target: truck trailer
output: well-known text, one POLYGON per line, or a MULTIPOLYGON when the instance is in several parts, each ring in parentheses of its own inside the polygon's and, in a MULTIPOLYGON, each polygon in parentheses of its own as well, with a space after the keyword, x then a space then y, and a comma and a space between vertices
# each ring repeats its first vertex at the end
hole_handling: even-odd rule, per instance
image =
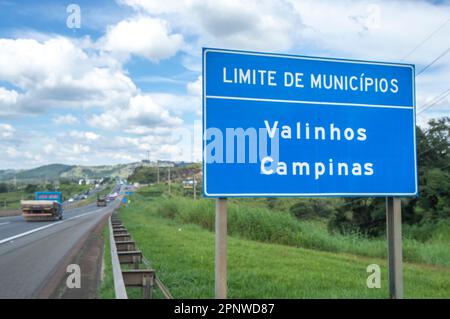
POLYGON ((61 192, 35 192, 35 200, 22 200, 21 203, 22 211, 22 215, 26 221, 44 221, 61 220, 63 216, 62 199, 61 192))
POLYGON ((107 196, 102 196, 98 195, 97 198, 97 207, 103 207, 107 206, 106 197, 107 196))

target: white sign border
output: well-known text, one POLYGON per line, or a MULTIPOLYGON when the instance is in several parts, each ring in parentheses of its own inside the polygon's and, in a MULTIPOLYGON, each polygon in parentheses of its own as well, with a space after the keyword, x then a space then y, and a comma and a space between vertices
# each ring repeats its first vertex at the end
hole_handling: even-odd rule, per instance
MULTIPOLYGON (((211 48, 202 48, 203 52, 202 57, 202 111, 203 115, 202 124, 202 150, 203 184, 203 193, 206 197, 215 198, 238 197, 374 197, 405 196, 411 197, 414 196, 418 197, 417 156, 416 133, 416 111, 415 88, 415 67, 411 64, 393 63, 332 58, 315 57, 283 54, 256 52, 235 50, 211 48), (324 61, 360 64, 382 65, 389 66, 410 67, 412 74, 412 98, 413 104, 411 108, 413 114, 414 159, 415 181, 415 191, 412 193, 219 193, 208 193, 206 187, 207 173, 205 157, 206 141, 206 136, 204 135, 206 122, 206 99, 210 97, 206 97, 206 57, 208 52, 215 52, 231 54, 287 58, 303 60, 324 61)), ((341 103, 350 106, 377 107, 392 108, 406 108, 399 106, 390 106, 370 104, 363 104, 341 103)), ((307 103, 322 104, 325 102, 295 101, 291 101, 291 103, 307 103)), ((238 99, 249 100, 262 100, 257 98, 253 99, 244 97, 238 99)), ((220 97, 210 96, 214 98, 228 98, 226 97, 220 97)), ((278 101, 274 99, 264 99, 270 101, 278 101)))

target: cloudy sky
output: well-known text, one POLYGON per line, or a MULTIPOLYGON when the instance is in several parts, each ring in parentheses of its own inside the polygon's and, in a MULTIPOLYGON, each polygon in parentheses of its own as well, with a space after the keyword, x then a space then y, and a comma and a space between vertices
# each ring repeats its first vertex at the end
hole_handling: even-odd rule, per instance
POLYGON ((416 68, 418 123, 423 126, 429 118, 450 115, 450 1, 260 0, 170 0, 22 1, 0 0, 0 169, 27 168, 52 163, 96 165, 138 161, 150 155, 150 159, 201 160, 201 97, 201 47, 211 47, 276 52, 305 55, 414 63, 416 68), (79 29, 72 9, 71 2, 79 6, 81 18, 79 29))

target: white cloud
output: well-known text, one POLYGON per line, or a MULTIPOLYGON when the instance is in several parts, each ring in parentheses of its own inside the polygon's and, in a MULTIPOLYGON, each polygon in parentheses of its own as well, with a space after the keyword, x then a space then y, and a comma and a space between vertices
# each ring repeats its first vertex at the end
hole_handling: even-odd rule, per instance
POLYGON ((127 103, 130 97, 136 93, 136 87, 132 81, 120 68, 120 64, 109 56, 83 49, 83 45, 88 45, 89 41, 74 41, 59 36, 40 41, 33 39, 0 39, 0 80, 8 82, 21 89, 21 94, 13 90, 0 89, 0 105, 4 114, 7 108, 10 114, 30 113, 43 112, 52 107, 91 107, 95 106, 104 107, 119 106, 127 103))
POLYGON ((43 147, 44 154, 45 153, 47 155, 53 154, 55 150, 55 145, 53 144, 48 144, 43 147))
POLYGON ((161 14, 172 13, 182 10, 189 6, 192 1, 190 0, 167 0, 163 1, 153 0, 118 0, 119 3, 130 6, 136 9, 143 9, 149 13, 157 15, 161 14))
POLYGON ((187 94, 180 94, 158 93, 150 93, 149 96, 157 103, 178 116, 182 116, 188 114, 199 114, 201 111, 201 97, 199 96, 187 94))
POLYGON ((94 127, 100 127, 106 129, 119 129, 132 130, 132 129, 145 131, 146 128, 165 127, 170 127, 177 126, 182 124, 182 119, 173 115, 166 109, 162 106, 154 101, 150 95, 138 95, 131 98, 128 106, 124 108, 117 108, 101 114, 92 116, 89 120, 90 125, 94 127))
POLYGON ((292 10, 292 6, 286 0, 249 0, 245 1, 229 0, 187 0, 183 1, 133 0, 121 0, 120 2, 152 15, 160 15, 167 19, 173 27, 179 30, 185 35, 197 37, 197 43, 194 50, 204 45, 209 46, 217 46, 257 50, 267 50, 278 51, 290 49, 299 39, 301 28, 301 22, 298 15, 292 10))
POLYGON ((9 105, 11 105, 17 103, 19 95, 16 90, 7 90, 6 88, 0 87, 0 106, 2 110, 0 110, 1 113, 3 109, 9 105))
POLYGON ((93 132, 86 132, 73 130, 68 133, 68 137, 70 138, 74 138, 78 140, 80 140, 84 142, 89 142, 98 140, 100 137, 101 136, 93 132))
POLYGON ((183 38, 181 34, 175 34, 171 33, 165 20, 147 17, 136 17, 134 18, 120 21, 118 24, 109 27, 105 36, 99 42, 100 47, 107 51, 111 51, 116 54, 126 57, 131 54, 145 57, 154 62, 171 57, 179 51, 183 44, 183 38))
POLYGON ((78 124, 79 122, 78 118, 77 118, 71 114, 66 114, 68 115, 64 115, 58 116, 53 118, 53 122, 56 124, 61 125, 71 125, 78 124))
POLYGON ((91 149, 90 148, 88 145, 78 144, 74 144, 72 147, 72 154, 77 155, 90 152, 91 149))
POLYGON ((189 82, 187 85, 187 92, 191 95, 197 96, 201 97, 202 93, 202 76, 198 76, 197 80, 193 82, 189 82))
POLYGON ((15 160, 19 159, 20 160, 25 160, 36 163, 42 160, 42 158, 40 154, 33 153, 29 151, 25 151, 19 150, 16 147, 10 146, 5 149, 5 153, 8 158, 11 159, 15 160))
MULTIPOLYGON (((265 0, 261 1, 215 0, 187 0, 183 1, 167 0, 162 2, 157 0, 121 0, 120 2, 148 15, 164 17, 176 31, 181 33, 190 40, 184 48, 183 64, 187 69, 197 72, 201 72, 201 46, 207 46, 268 51, 280 51, 305 55, 313 55, 386 61, 400 61, 406 56, 405 62, 416 64, 416 70, 420 70, 446 49, 450 30, 450 22, 410 55, 412 49, 446 21, 450 15, 450 5, 446 3, 435 4, 429 1, 364 1, 344 0, 340 1, 328 0, 265 0)), ((445 89, 450 69, 450 53, 417 79, 416 89, 418 102, 428 96, 435 96, 445 89)))
MULTIPOLYGON (((149 150, 153 159, 160 158, 184 159, 201 158, 201 143, 192 139, 201 138, 201 125, 193 129, 188 125, 201 115, 201 47, 206 46, 373 60, 399 61, 450 16, 450 6, 446 3, 435 4, 430 1, 408 1, 256 0, 119 0, 119 2, 135 9, 131 16, 104 29, 105 33, 92 41, 89 37, 71 38, 34 32, 0 40, 0 94, 0 118, 8 117, 7 124, 0 124, 0 140, 4 155, 0 160, 0 167, 36 166, 45 163, 57 162, 78 163, 109 163, 141 160, 149 150), (65 115, 52 114, 49 118, 57 125, 74 125, 87 118, 88 128, 60 133, 56 135, 21 125, 29 125, 10 122, 11 115, 52 111, 57 108, 63 109, 65 115), (155 65, 156 72, 139 72, 140 80, 131 77, 125 67, 140 65, 144 59, 132 60, 136 57, 143 57, 153 63, 176 56, 178 58, 169 61, 167 71, 155 65), (183 65, 197 79, 185 84, 185 91, 160 90, 160 85, 165 84, 172 89, 185 74, 174 74, 183 65), (192 152, 181 152, 184 148, 188 149, 193 145, 192 152), (134 79, 144 87, 137 88, 134 79)), ((419 109, 449 87, 450 53, 416 79, 417 102, 419 109)), ((446 49, 450 28, 450 23, 404 60, 419 70, 446 49)), ((417 122, 422 125, 430 118, 449 114, 450 101, 448 97, 419 115, 417 122)))
POLYGON ((14 134, 15 130, 10 124, 0 124, 0 140, 8 140, 12 138, 14 134))

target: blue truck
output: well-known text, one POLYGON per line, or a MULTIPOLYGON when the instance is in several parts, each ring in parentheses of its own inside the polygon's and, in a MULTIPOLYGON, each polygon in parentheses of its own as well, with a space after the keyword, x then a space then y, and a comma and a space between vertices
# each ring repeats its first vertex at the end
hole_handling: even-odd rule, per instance
POLYGON ((21 201, 22 215, 26 221, 42 221, 61 220, 63 216, 62 197, 61 192, 35 192, 35 200, 25 200, 21 201))

